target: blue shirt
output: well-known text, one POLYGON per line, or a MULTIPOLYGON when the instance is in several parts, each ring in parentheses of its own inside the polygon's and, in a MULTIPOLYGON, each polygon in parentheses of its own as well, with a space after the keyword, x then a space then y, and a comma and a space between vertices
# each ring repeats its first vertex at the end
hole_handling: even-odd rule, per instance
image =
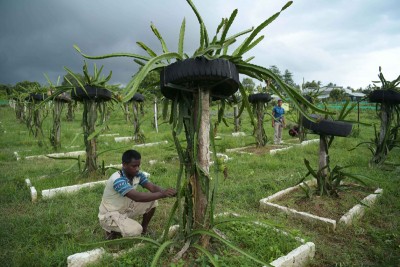
POLYGON ((146 183, 148 182, 148 180, 144 173, 139 171, 139 173, 131 180, 128 179, 123 171, 122 169, 119 173, 122 175, 118 178, 114 180, 113 185, 114 190, 118 192, 121 196, 125 196, 129 191, 136 188, 138 184, 142 186, 146 183))
POLYGON ((283 107, 275 106, 272 111, 274 116, 274 120, 277 122, 282 122, 282 118, 283 118, 285 112, 283 107))

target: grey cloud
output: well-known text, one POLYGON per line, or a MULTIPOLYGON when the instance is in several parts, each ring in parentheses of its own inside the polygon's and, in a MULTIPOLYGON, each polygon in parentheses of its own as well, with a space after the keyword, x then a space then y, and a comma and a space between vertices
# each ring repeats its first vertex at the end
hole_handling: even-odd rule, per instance
MULTIPOLYGON (((0 30, 0 83, 14 83, 24 80, 31 80, 45 83, 43 73, 47 73, 53 81, 65 74, 64 65, 76 71, 81 71, 84 59, 72 48, 73 44, 77 44, 83 52, 92 55, 100 55, 114 52, 145 53, 136 46, 136 41, 142 41, 157 52, 161 52, 161 45, 150 29, 150 22, 154 23, 164 38, 170 50, 176 51, 180 26, 183 18, 186 17, 185 51, 190 54, 198 47, 199 37, 199 26, 195 16, 185 1, 181 0, 160 1, 102 0, 79 1, 75 0, 19 0, 17 1, 0 1, 0 21, 3 26, 0 30)), ((294 73, 298 84, 304 75, 309 79, 331 80, 331 74, 340 79, 340 62, 335 62, 334 58, 338 55, 348 60, 347 64, 356 64, 363 53, 367 54, 376 51, 398 47, 400 36, 399 5, 396 0, 376 1, 320 1, 303 0, 297 1, 263 32, 266 37, 260 45, 245 57, 256 56, 255 63, 266 66, 277 65, 281 70, 288 69, 294 73), (327 78, 322 78, 325 71, 327 78)), ((256 25, 280 9, 286 1, 244 1, 228 2, 221 0, 194 0, 195 4, 202 15, 211 37, 222 17, 229 17, 234 8, 239 8, 239 13, 230 33, 235 33, 256 25)), ((105 66, 105 72, 113 71, 113 82, 126 83, 137 70, 137 65, 131 59, 116 58, 90 62, 105 66)), ((360 86, 361 81, 354 80, 354 86, 360 86)), ((384 60, 389 61, 396 60, 396 56, 384 60)), ((377 62, 368 62, 372 65, 381 64, 377 62)))

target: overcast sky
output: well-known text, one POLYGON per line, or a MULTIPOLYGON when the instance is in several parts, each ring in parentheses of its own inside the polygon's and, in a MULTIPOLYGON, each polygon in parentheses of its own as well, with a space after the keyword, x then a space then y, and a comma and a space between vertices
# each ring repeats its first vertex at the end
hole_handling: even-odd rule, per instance
MULTIPOLYGON (((199 42, 199 27, 195 16, 186 1, 182 0, 84 0, 0 0, 0 84, 13 84, 20 81, 29 80, 46 84, 45 72, 54 83, 59 76, 65 75, 64 66, 81 73, 84 58, 73 49, 73 44, 77 44, 83 52, 92 55, 99 55, 116 52, 143 53, 135 43, 140 40, 157 52, 161 51, 161 46, 149 27, 152 21, 165 40, 170 51, 176 51, 181 21, 186 18, 185 52, 192 55, 199 42)), ((377 78, 379 65, 388 80, 394 80, 400 73, 400 0, 295 0, 291 7, 286 10, 270 25, 261 32, 266 37, 257 47, 249 52, 245 57, 256 56, 252 63, 267 67, 275 64, 282 72, 287 69, 292 72, 295 83, 300 84, 304 81, 320 80, 324 86, 330 82, 346 87, 364 88, 377 78)), ((279 10, 287 2, 280 0, 193 0, 203 18, 209 33, 212 37, 222 17, 228 17, 236 7, 239 12, 229 33, 233 34, 257 25, 279 10)), ((112 83, 126 84, 137 70, 137 65, 129 58, 114 58, 100 61, 88 61, 104 66, 106 71, 113 70, 112 83)))

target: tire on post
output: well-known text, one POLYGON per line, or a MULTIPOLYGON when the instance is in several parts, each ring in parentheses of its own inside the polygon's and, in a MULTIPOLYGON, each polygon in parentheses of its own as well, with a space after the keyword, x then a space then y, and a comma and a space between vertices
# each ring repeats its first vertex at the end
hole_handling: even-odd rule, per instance
POLYGON ((129 100, 131 101, 140 102, 144 102, 145 98, 142 94, 138 93, 133 94, 135 95, 129 100))
POLYGON ((267 103, 271 101, 272 99, 271 95, 267 93, 255 93, 257 94, 253 94, 249 95, 248 100, 249 102, 253 104, 256 103, 267 103))
POLYGON ((84 89, 79 87, 74 90, 71 91, 71 98, 78 101, 89 100, 94 100, 97 102, 103 102, 111 100, 112 96, 112 92, 104 88, 94 87, 89 85, 85 85, 84 89))
POLYGON ((400 93, 394 90, 375 90, 371 92, 368 97, 370 102, 375 103, 379 103, 396 104, 400 104, 400 93))
POLYGON ((70 95, 64 92, 65 93, 63 93, 59 95, 54 98, 54 101, 60 102, 67 103, 71 102, 72 100, 70 95))
POLYGON ((38 102, 42 101, 46 98, 46 94, 42 93, 30 93, 28 97, 25 99, 29 102, 38 102))
POLYGON ((197 57, 175 62, 165 67, 160 74, 160 86, 162 94, 169 99, 174 99, 180 90, 193 92, 198 88, 209 88, 211 92, 211 97, 218 99, 225 99, 234 94, 238 89, 239 83, 239 75, 235 65, 231 62, 223 59, 217 59, 209 60, 204 57, 197 57))
POLYGON ((351 132, 352 128, 352 124, 350 123, 340 121, 336 121, 325 119, 319 115, 311 114, 310 117, 317 120, 314 122, 310 120, 304 116, 302 118, 302 122, 304 127, 312 131, 317 134, 324 135, 338 136, 343 137, 347 137, 351 132))

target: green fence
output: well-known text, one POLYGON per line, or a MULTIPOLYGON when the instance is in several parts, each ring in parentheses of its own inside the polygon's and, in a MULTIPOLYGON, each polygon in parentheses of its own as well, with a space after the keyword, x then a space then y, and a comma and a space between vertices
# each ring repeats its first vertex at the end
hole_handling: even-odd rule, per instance
POLYGON ((0 106, 4 106, 9 104, 9 101, 7 100, 1 100, 0 98, 0 106))
MULTIPOLYGON (((366 102, 362 101, 364 102, 360 102, 359 106, 360 110, 374 110, 376 109, 376 105, 374 104, 368 103, 370 102, 366 102)), ((328 104, 328 108, 331 109, 341 109, 345 103, 346 102, 338 102, 334 103, 328 104)), ((324 108, 324 106, 320 104, 317 106, 320 108, 324 108)), ((357 108, 358 107, 354 108, 357 109, 357 108)), ((351 103, 353 103, 352 101, 351 103)))

